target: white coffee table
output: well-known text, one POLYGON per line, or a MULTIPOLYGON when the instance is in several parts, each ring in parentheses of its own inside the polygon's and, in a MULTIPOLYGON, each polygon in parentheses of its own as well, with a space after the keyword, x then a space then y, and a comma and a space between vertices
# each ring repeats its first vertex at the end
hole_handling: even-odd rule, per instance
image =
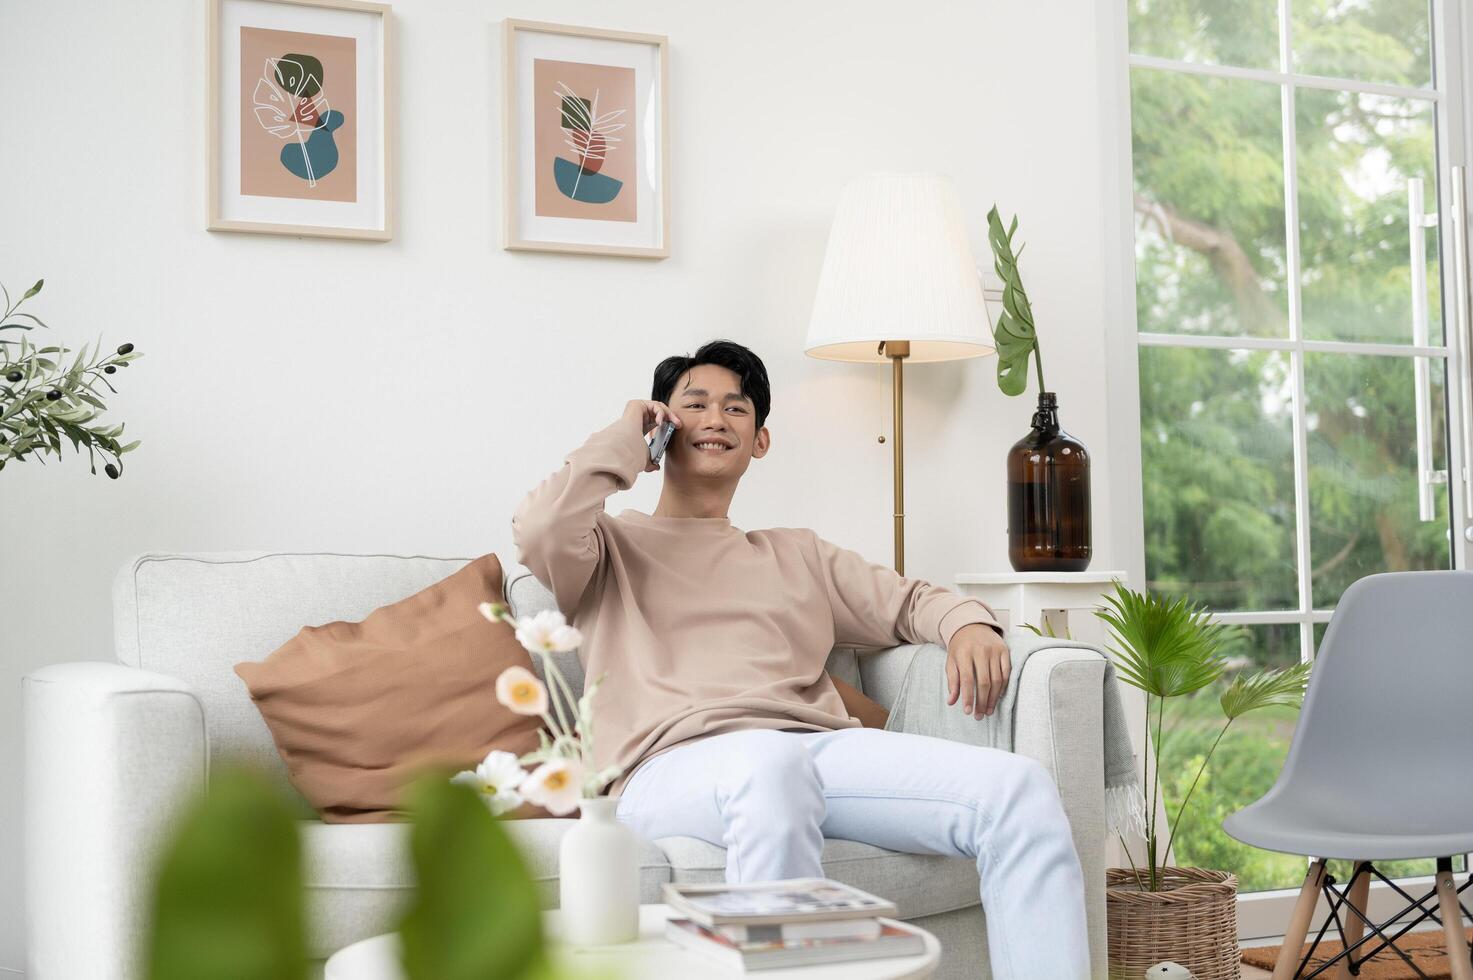
MULTIPOLYGON (((700 976, 744 976, 718 961, 671 943, 664 936, 665 922, 672 912, 668 905, 659 904, 640 907, 640 938, 632 943, 608 946, 577 948, 554 943, 554 962, 606 970, 630 980, 685 980, 700 976)), ((765 980, 914 980, 931 977, 940 962, 940 944, 933 935, 913 925, 882 920, 919 933, 925 942, 925 951, 918 955, 790 968, 754 971, 751 976, 765 980)), ((357 942, 335 953, 326 963, 324 980, 405 980, 400 964, 398 935, 386 934, 357 942)), ((543 913, 548 938, 557 939, 559 925, 557 909, 543 913)))

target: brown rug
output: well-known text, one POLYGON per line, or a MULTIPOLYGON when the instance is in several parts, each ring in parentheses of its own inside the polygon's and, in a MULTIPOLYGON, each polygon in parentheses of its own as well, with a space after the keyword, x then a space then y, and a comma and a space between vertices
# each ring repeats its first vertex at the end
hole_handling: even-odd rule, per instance
MULTIPOLYGON (((1406 953, 1427 976, 1443 980, 1450 977, 1450 967, 1443 942, 1443 933, 1441 929, 1406 934, 1396 942, 1397 947, 1406 953)), ((1383 950, 1361 967, 1358 980, 1416 980, 1416 975, 1401 957, 1388 948, 1383 950)), ((1271 971, 1281 946, 1265 946, 1243 950, 1242 961, 1246 964, 1271 971)), ((1308 972, 1312 971, 1342 951, 1343 945, 1338 941, 1331 941, 1327 938, 1319 947, 1310 962, 1308 972)), ((1377 939, 1361 948, 1363 952, 1381 941, 1377 939)), ((1473 939, 1473 928, 1466 934, 1473 939)))

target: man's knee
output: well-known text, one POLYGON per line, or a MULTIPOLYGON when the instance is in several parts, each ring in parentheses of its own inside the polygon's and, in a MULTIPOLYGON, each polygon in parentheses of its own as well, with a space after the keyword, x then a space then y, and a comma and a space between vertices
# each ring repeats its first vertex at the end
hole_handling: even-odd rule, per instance
POLYGON ((989 748, 980 750, 989 754, 985 764, 968 767, 970 792, 974 797, 980 813, 992 814, 988 822, 999 821, 1019 825, 1030 825, 1041 821, 1044 825, 1066 820, 1056 782, 1045 766, 1031 757, 989 748))
POLYGON ((1019 755, 1010 755, 1005 782, 1005 800, 1001 811, 1004 819, 1011 818, 1017 829, 1033 839, 1055 837, 1071 839, 1070 826, 1055 779, 1043 764, 1032 758, 1019 755))
POLYGON ((1030 794, 1039 794, 1057 797, 1057 787, 1052 775, 1042 763, 1032 757, 1011 753, 1016 778, 1020 785, 1021 791, 1030 794))
POLYGON ((723 736, 728 741, 721 760, 723 770, 717 777, 727 800, 742 798, 747 800, 800 801, 810 797, 822 800, 822 786, 813 759, 801 742, 790 733, 768 730, 750 730, 723 736))

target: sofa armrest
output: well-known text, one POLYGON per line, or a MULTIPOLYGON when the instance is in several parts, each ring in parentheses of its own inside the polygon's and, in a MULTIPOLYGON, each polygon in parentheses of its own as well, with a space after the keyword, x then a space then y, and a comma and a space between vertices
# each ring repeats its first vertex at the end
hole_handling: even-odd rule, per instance
POLYGON ((1092 976, 1106 975, 1107 947, 1105 892, 1104 680, 1106 660, 1094 650, 1058 647, 1035 650, 1016 679, 1018 687, 1014 709, 1014 751, 1038 760, 1055 777, 1084 874, 1092 976))
POLYGON ((73 977, 124 978, 139 975, 138 958, 146 924, 154 854, 182 802, 206 783, 208 749, 203 706, 198 696, 178 679, 113 663, 80 662, 46 666, 23 679, 25 871, 27 919, 28 975, 36 980, 73 977))
POLYGON ((864 695, 876 701, 888 710, 893 711, 904 685, 905 678, 916 655, 924 646, 920 644, 906 644, 856 655, 859 678, 857 685, 864 695))

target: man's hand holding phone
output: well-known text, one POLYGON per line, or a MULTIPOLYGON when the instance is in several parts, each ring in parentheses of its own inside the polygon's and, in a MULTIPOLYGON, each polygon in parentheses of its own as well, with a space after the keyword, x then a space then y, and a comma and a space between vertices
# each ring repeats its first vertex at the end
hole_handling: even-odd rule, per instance
MULTIPOLYGON (((677 430, 681 425, 680 420, 666 404, 658 401, 635 399, 627 404, 624 414, 626 418, 638 418, 641 431, 647 438, 653 430, 657 434, 664 429, 666 422, 673 423, 677 430)), ((660 467, 658 462, 652 459, 646 463, 644 472, 658 471, 660 467)))

